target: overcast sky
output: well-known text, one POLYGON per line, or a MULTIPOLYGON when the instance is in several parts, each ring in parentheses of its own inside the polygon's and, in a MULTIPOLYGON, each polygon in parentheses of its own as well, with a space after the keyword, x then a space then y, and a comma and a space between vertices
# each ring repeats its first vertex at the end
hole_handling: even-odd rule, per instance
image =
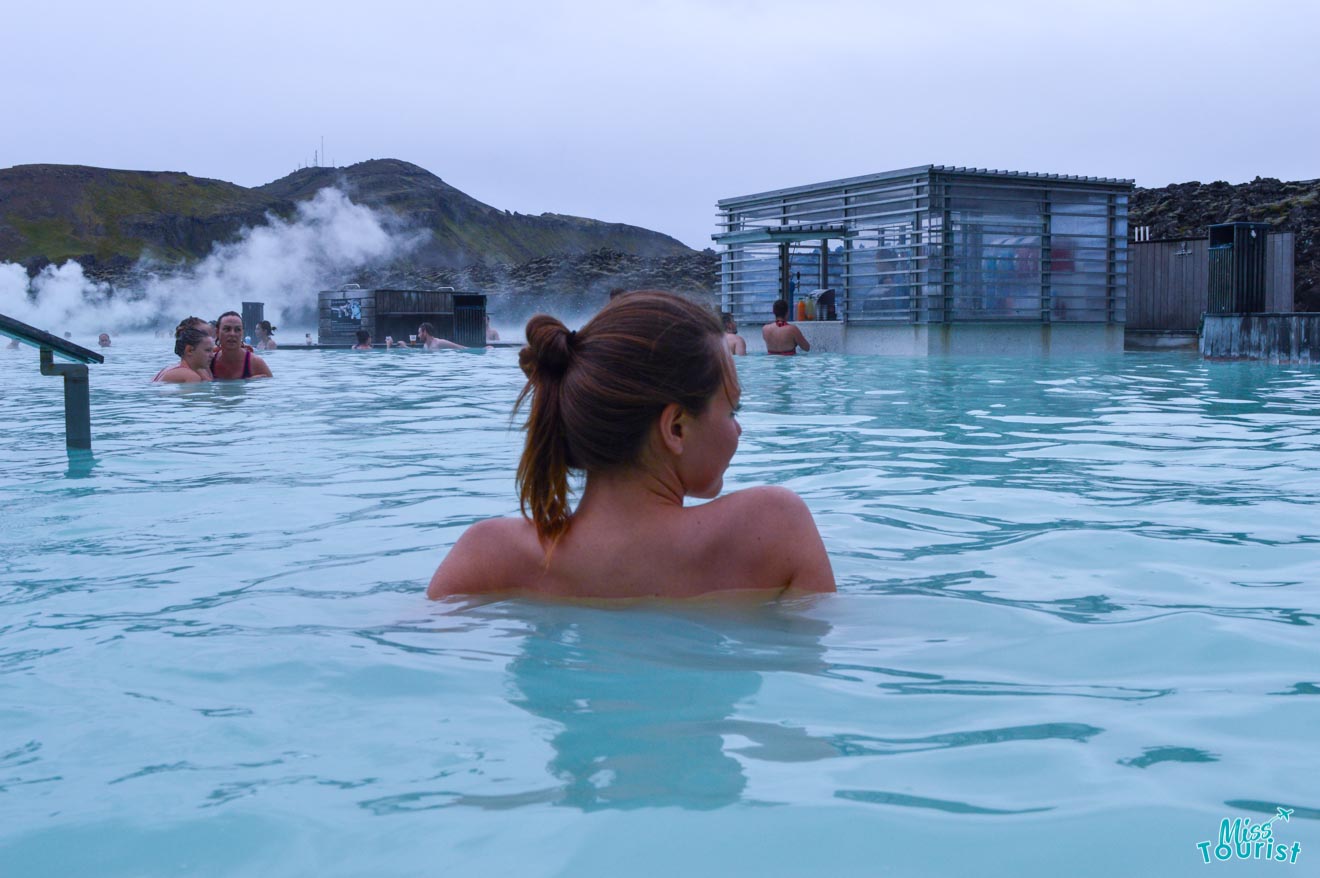
POLYGON ((352 4, 285 0, 6 3, 0 63, 0 165, 70 163, 119 168, 182 171, 254 187, 311 163, 324 136, 327 165, 390 157, 415 162, 484 203, 526 213, 557 212, 635 224, 670 234, 695 247, 709 246, 718 198, 929 163, 1131 178, 1144 187, 1191 180, 1243 182, 1257 175, 1293 179, 1320 178, 1320 2, 1187 2, 907 2, 736 0, 561 2, 374 0, 352 4))

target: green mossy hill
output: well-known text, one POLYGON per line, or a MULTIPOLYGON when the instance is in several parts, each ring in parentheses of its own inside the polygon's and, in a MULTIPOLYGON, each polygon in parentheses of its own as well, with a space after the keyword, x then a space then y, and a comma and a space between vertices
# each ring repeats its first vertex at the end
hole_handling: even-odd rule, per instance
POLYGON ((338 186, 355 202, 393 214, 407 227, 431 230, 432 236, 428 244, 411 257, 424 267, 457 269, 476 264, 519 264, 538 257, 579 255, 605 248, 648 258, 691 253, 690 249, 673 238, 638 227, 548 213, 534 216, 508 212, 480 202, 416 165, 390 158, 363 162, 344 169, 311 168, 300 171, 257 189, 278 200, 303 200, 326 186, 338 186))
POLYGON ((134 264, 142 255, 167 261, 186 261, 207 254, 215 241, 231 239, 245 226, 260 223, 273 205, 261 194, 227 182, 198 178, 180 172, 143 172, 60 165, 26 165, 0 170, 0 259, 34 265, 75 258, 91 269, 114 270, 134 264))
POLYGON ((32 270, 50 262, 77 258, 92 275, 121 273, 144 256, 167 262, 188 262, 205 256, 215 244, 234 240, 243 228, 265 223, 267 215, 292 216, 298 203, 331 185, 345 191, 354 202, 382 211, 400 229, 430 231, 425 243, 410 256, 421 267, 438 271, 484 264, 513 265, 544 257, 574 257, 604 249, 652 259, 693 253, 676 239, 638 227, 553 214, 529 216, 512 213, 481 203, 416 165, 392 159, 366 161, 346 168, 308 168, 252 189, 221 181, 191 177, 185 173, 125 171, 61 165, 26 165, 0 170, 0 260, 22 262, 32 270))
POLYGON ((1129 222, 1131 227, 1150 226, 1153 239, 1205 236, 1208 226, 1219 223, 1245 221, 1270 223, 1276 230, 1295 232, 1295 308, 1300 311, 1320 311, 1320 180, 1285 182, 1276 179, 1258 177, 1249 183, 1234 185, 1222 181, 1210 183, 1190 182, 1152 189, 1136 188, 1130 207, 1129 222))

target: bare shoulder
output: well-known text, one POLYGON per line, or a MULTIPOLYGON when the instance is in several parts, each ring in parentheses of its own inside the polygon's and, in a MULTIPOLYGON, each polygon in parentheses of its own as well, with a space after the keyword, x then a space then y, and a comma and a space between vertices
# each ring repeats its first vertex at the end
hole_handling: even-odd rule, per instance
POLYGON ((272 373, 268 365, 263 358, 256 354, 252 354, 251 359, 252 372, 253 376, 273 377, 272 373))
POLYGON ((442 561, 431 580, 427 592, 428 598, 435 599, 458 594, 477 594, 520 587, 540 556, 534 526, 524 518, 496 518, 477 522, 467 529, 442 561))
POLYGON ((698 515, 699 529, 716 549, 717 553, 740 557, 744 562, 754 557, 760 557, 785 534, 816 530, 811 514, 804 501, 793 491, 775 486, 760 486, 741 490, 723 495, 707 504, 691 508, 698 515))
POLYGON ((162 371, 153 381, 156 383, 188 383, 199 382, 203 379, 195 372, 189 368, 181 366, 175 366, 162 371))
POLYGON ((731 514, 738 516, 756 514, 758 523, 769 521, 777 523, 790 523, 812 520, 810 511, 800 496, 791 490, 778 486, 758 486, 737 491, 723 496, 710 505, 720 503, 726 505, 731 514))
POLYGON ((804 592, 834 592, 835 582, 827 552, 815 521, 805 501, 793 491, 777 486, 761 486, 733 492, 707 505, 718 508, 719 516, 712 529, 721 543, 721 549, 759 581, 782 583, 786 590, 804 592))

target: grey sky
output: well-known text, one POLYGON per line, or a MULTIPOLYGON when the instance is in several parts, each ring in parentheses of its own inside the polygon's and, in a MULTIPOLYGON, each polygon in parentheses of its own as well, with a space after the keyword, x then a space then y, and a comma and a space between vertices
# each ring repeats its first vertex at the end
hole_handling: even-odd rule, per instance
POLYGON ((310 163, 324 135, 328 164, 392 156, 419 164, 482 202, 527 213, 551 211, 637 224, 673 235, 693 247, 710 246, 716 198, 927 163, 1135 178, 1143 187, 1192 180, 1320 177, 1320 66, 1316 54, 1320 5, 1307 2, 1002 2, 888 3, 841 0, 728 2, 467 2, 240 0, 225 2, 69 2, 7 4, 0 64, 0 166, 45 162, 184 172, 255 186, 310 163))

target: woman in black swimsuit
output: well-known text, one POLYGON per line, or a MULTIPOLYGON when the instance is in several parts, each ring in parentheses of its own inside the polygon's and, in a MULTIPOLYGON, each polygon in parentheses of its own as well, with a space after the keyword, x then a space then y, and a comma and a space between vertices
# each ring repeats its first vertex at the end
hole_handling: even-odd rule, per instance
POLYGON ((215 380, 227 380, 272 377, 271 369, 262 358, 254 354, 243 342, 244 334, 242 318, 237 312, 230 311, 222 314, 217 322, 219 348, 210 361, 211 371, 215 380))

